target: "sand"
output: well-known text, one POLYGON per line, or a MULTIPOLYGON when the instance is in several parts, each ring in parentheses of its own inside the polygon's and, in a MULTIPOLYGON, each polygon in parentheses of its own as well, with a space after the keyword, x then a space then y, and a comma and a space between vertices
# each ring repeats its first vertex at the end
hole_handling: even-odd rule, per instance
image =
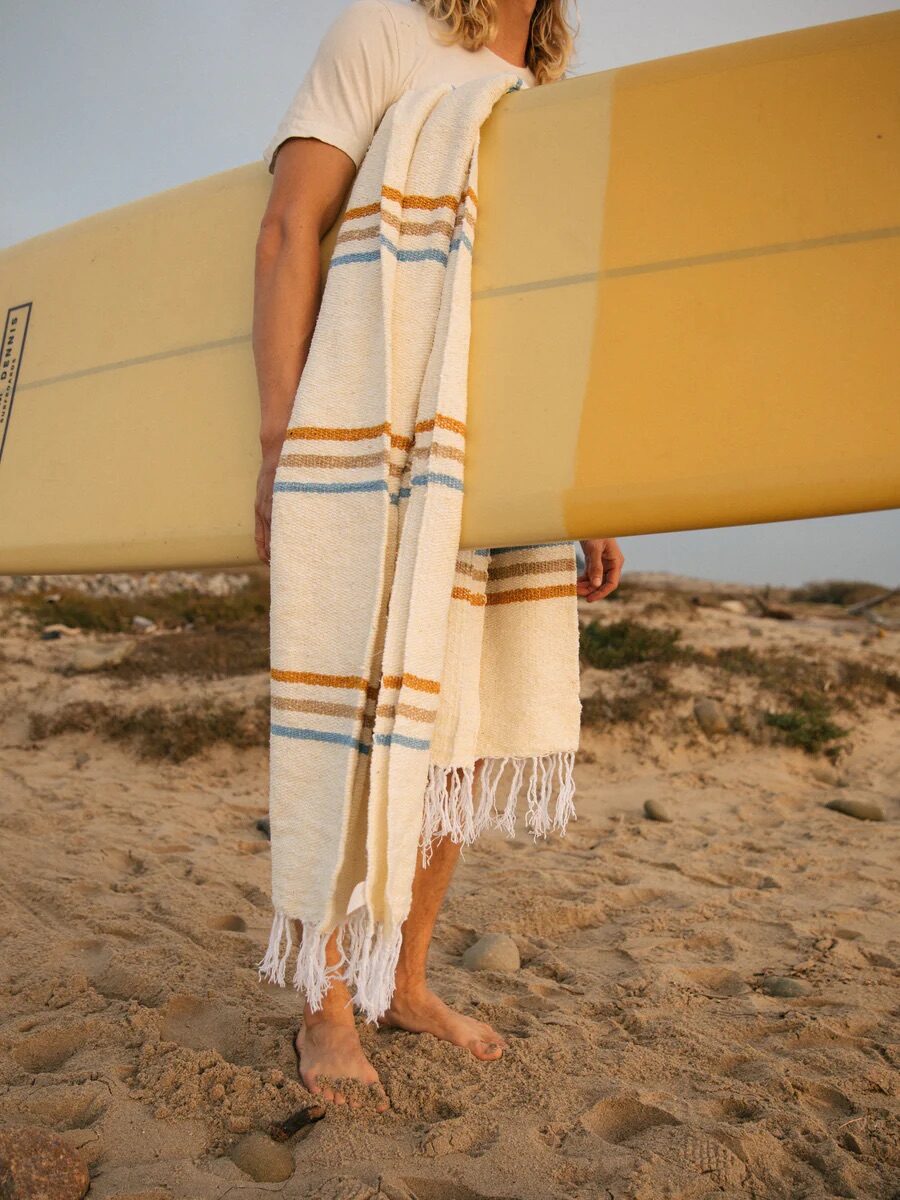
MULTIPOLYGON (((27 714, 48 714, 76 697, 126 707, 138 702, 183 703, 197 684, 174 676, 144 681, 108 673, 60 672, 74 642, 109 645, 125 635, 80 634, 44 642, 14 610, 12 592, 0 607, 3 870, 1 895, 0 1126, 31 1124, 60 1133, 88 1159, 96 1200, 198 1200, 245 1195, 402 1200, 727 1197, 888 1199, 900 1189, 900 1077, 897 1072, 897 883, 900 762, 896 697, 867 705, 850 719, 852 750, 831 761, 761 737, 748 680, 706 674, 702 663, 673 667, 675 690, 639 721, 585 727, 577 771, 577 819, 564 840, 490 835, 465 853, 441 916, 432 952, 432 984, 446 1000, 495 1024, 511 1043, 501 1061, 486 1063, 430 1037, 363 1027, 363 1041, 393 1103, 386 1115, 334 1109, 289 1141, 295 1171, 284 1183, 256 1183, 233 1161, 240 1141, 312 1103, 297 1079, 291 1040, 299 1016, 296 993, 258 982, 255 967, 269 934, 268 843, 254 822, 265 813, 266 748, 217 745, 180 763, 147 760, 90 730, 32 740, 27 714), (462 952, 487 931, 512 935, 523 963, 516 972, 470 972, 461 965, 462 952), (718 699, 735 729, 708 738, 691 708, 699 695, 718 699), (878 803, 886 822, 857 821, 824 806, 839 795, 878 803), (646 819, 646 800, 663 803, 671 823, 646 819)), ((634 618, 671 629, 704 654, 736 644, 896 668, 900 635, 828 606, 797 607, 797 620, 781 621, 720 607, 730 593, 701 582, 652 578, 615 602, 581 606, 584 620, 634 618)), ((202 683, 203 690, 249 705, 266 693, 266 675, 256 672, 202 683)), ((585 668, 585 694, 624 688, 631 674, 585 668)))

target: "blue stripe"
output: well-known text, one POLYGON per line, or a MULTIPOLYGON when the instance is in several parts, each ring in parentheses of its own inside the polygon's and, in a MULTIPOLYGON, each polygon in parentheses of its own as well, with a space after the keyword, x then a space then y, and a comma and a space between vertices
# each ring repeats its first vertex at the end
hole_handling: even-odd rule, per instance
POLYGON ((388 491, 388 486, 385 480, 370 480, 346 483, 312 483, 293 481, 276 481, 273 491, 296 492, 329 493, 366 492, 383 490, 388 491))
POLYGON ((430 748, 430 741, 426 740, 413 738, 399 733, 383 734, 375 733, 373 739, 376 744, 383 745, 398 744, 417 749, 422 749, 426 750, 430 748))
MULTIPOLYGON (((379 243, 401 262, 434 261, 446 266, 449 260, 449 254, 435 248, 399 249, 385 234, 379 234, 379 243)), ((380 249, 351 252, 332 257, 329 266, 377 261, 380 257, 380 249)), ((449 250, 451 252, 463 244, 471 253, 474 247, 466 233, 462 232, 451 240, 449 250)))
POLYGON ((431 472, 427 472, 426 474, 413 477, 410 482, 414 485, 437 483, 462 491, 463 489, 463 483, 459 479, 447 474, 431 472))
POLYGON ((357 749, 360 753, 367 754, 371 752, 371 746, 361 742, 351 736, 339 733, 308 728, 289 727, 272 724, 269 731, 274 735, 304 740, 313 740, 347 745, 357 749))
POLYGON ((565 542, 552 542, 533 545, 529 545, 499 548, 490 550, 489 553, 496 555, 519 551, 535 549, 550 548, 557 546, 568 545, 571 543, 565 542))
MULTIPOLYGON (((294 481, 277 481, 272 491, 324 494, 384 491, 389 491, 388 485, 384 479, 343 483, 314 483, 294 481)), ((438 473, 428 473, 412 478, 411 484, 419 485, 433 483, 440 483, 463 491, 463 484, 458 480, 451 476, 438 473)), ((412 486, 401 486, 397 492, 389 494, 390 504, 399 504, 400 499, 408 498, 411 494, 412 486)))

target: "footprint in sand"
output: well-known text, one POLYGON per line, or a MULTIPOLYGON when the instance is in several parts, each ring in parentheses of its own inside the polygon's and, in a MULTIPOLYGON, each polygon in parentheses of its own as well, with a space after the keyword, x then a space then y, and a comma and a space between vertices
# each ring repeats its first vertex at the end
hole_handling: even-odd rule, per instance
POLYGON ((237 914, 225 914, 207 918, 206 923, 207 927, 211 929, 229 932, 245 932, 247 928, 245 920, 237 914))
POLYGON ((35 1074, 53 1072, 59 1069, 83 1047, 91 1044, 91 1028, 85 1025, 74 1026, 54 1027, 45 1028, 25 1039, 12 1049, 12 1055, 23 1069, 35 1074))
POLYGON ((482 1151, 497 1137, 497 1128, 489 1130, 480 1129, 466 1117, 459 1117, 437 1122, 428 1129, 420 1140, 419 1147, 423 1154, 429 1157, 439 1157, 451 1153, 471 1153, 475 1151, 482 1151))
POLYGON ((654 1106, 643 1104, 634 1098, 624 1097, 610 1097, 597 1102, 580 1116, 579 1123, 586 1131, 614 1144, 625 1142, 656 1126, 679 1125, 679 1121, 670 1114, 654 1106))
POLYGON ((746 1163, 723 1142, 700 1129, 683 1127, 677 1129, 655 1130, 641 1141, 641 1150, 653 1150, 663 1158, 690 1173, 708 1177, 718 1188, 731 1190, 738 1187, 747 1179, 748 1169, 746 1163))
POLYGON ((827 1085, 811 1083, 813 1084, 795 1084, 801 1104, 810 1112, 817 1116, 827 1118, 846 1117, 850 1116, 856 1112, 856 1108, 852 1101, 838 1090, 827 1085))
POLYGON ((88 1085, 40 1088, 32 1090, 24 1106, 28 1115, 46 1127, 58 1132, 88 1128, 103 1116, 108 1106, 109 1096, 107 1088, 101 1083, 92 1087, 88 1085))
POLYGON ((187 995, 172 997, 162 1011, 161 1032, 163 1039, 194 1050, 215 1050, 226 1060, 240 1066, 256 1063, 262 1051, 245 1015, 236 1007, 187 995))

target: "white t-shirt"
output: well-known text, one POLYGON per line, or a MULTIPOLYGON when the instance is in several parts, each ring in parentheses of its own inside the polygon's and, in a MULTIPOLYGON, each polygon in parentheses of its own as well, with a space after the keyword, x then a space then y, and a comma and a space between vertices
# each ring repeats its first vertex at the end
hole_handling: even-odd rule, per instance
POLYGON ((329 28, 306 75, 261 157, 273 173, 275 157, 282 142, 290 136, 310 136, 342 149, 358 167, 387 108, 406 91, 446 83, 458 83, 500 72, 516 72, 528 87, 536 83, 532 70, 508 62, 485 46, 473 52, 460 45, 441 42, 439 36, 447 33, 443 23, 429 16, 420 4, 405 0, 352 0, 329 28))

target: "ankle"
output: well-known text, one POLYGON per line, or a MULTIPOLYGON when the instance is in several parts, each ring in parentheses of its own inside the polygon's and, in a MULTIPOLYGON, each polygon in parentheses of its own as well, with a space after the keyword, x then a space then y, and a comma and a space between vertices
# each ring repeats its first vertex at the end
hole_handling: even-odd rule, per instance
POLYGON ((340 1026, 355 1027, 355 1016, 353 1006, 348 992, 343 988, 339 994, 335 994, 335 986, 332 987, 323 999, 322 1007, 317 1010, 313 1011, 307 1003, 304 1007, 303 1018, 304 1027, 311 1030, 329 1026, 340 1026))
POLYGON ((398 968, 395 977, 395 986, 390 1005, 395 1005, 399 1002, 411 1002, 425 997, 429 992, 425 974, 423 970, 406 971, 398 968))

